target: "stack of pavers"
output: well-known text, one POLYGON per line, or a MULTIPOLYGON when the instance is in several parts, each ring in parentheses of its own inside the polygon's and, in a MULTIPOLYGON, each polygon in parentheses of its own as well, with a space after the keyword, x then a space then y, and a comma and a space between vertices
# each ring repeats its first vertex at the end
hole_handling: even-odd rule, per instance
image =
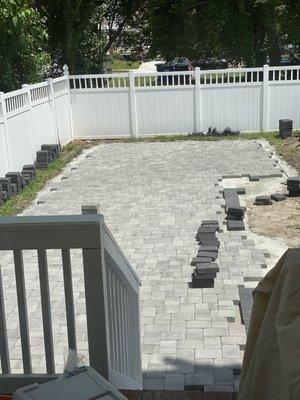
POLYGON ((21 172, 8 172, 5 176, 5 177, 10 179, 11 181, 12 190, 12 194, 18 194, 24 186, 24 182, 20 173, 21 172))
POLYGON ((50 161, 54 161, 52 160, 59 158, 60 148, 58 144, 43 144, 41 147, 41 151, 48 151, 49 155, 50 161))
POLYGON ((245 192, 244 189, 228 188, 223 188, 223 194, 225 201, 225 210, 227 217, 227 229, 230 231, 245 230, 245 226, 243 221, 245 210, 245 208, 240 205, 238 194, 241 193, 241 194, 245 192))
POLYGON ((296 197, 300 196, 300 178, 299 176, 297 177, 291 177, 287 179, 287 188, 289 192, 289 196, 292 197, 296 197))
POLYGON ((48 167, 49 163, 56 159, 59 155, 60 149, 58 144, 43 144, 41 147, 41 151, 37 151, 36 156, 36 167, 39 169, 44 169, 48 167))
POLYGON ((47 150, 43 150, 41 151, 37 151, 36 154, 36 165, 37 169, 46 169, 51 161, 53 161, 49 158, 51 157, 49 152, 47 150))
POLYGON ((35 178, 36 176, 36 168, 34 164, 28 164, 30 165, 25 165, 23 166, 23 170, 21 172, 22 176, 24 176, 29 182, 35 178))
POLYGON ((10 178, 1 177, 0 180, 0 187, 1 185, 4 201, 11 197, 13 194, 13 192, 11 180, 10 178))
POLYGON ((2 186, 0 183, 0 206, 2 206, 5 200, 4 201, 4 196, 2 186))
POLYGON ((219 230, 219 224, 217 220, 207 220, 203 221, 197 232, 196 239, 199 245, 198 255, 192 260, 191 265, 196 267, 192 274, 192 284, 194 288, 203 288, 214 287, 214 279, 219 271, 219 267, 217 263, 213 262, 218 258, 218 250, 220 243, 216 235, 219 230))
POLYGON ((292 135, 293 125, 293 121, 288 119, 283 119, 279 120, 279 137, 283 139, 284 139, 291 136, 292 135))

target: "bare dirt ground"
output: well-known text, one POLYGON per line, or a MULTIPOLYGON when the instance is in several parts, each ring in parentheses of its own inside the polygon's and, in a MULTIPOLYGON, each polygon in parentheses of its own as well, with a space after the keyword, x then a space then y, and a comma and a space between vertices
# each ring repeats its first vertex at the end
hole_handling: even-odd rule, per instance
POLYGON ((283 239, 286 244, 290 247, 300 247, 300 197, 288 198, 282 202, 274 202, 272 205, 262 206, 253 205, 252 201, 247 201, 247 211, 249 219, 249 226, 252 231, 258 234, 270 237, 275 237, 283 239))
POLYGON ((288 138, 284 140, 279 140, 274 143, 270 143, 274 145, 275 145, 276 150, 279 155, 281 156, 300 173, 300 133, 296 133, 298 134, 293 134, 293 136, 288 138))
MULTIPOLYGON (((275 202, 270 206, 261 206, 253 205, 252 199, 247 199, 247 209, 250 229, 255 233, 272 238, 280 238, 290 247, 300 247, 300 197, 291 198, 287 197, 286 201, 280 202, 275 202)), ((284 140, 279 139, 270 144, 275 145, 276 153, 280 156, 290 165, 294 167, 299 175, 300 171, 300 134, 298 133, 284 140)), ((273 192, 280 192, 287 194, 286 186, 274 184, 273 188, 273 192)), ((271 190, 264 193, 256 193, 259 194, 272 194, 271 190)))

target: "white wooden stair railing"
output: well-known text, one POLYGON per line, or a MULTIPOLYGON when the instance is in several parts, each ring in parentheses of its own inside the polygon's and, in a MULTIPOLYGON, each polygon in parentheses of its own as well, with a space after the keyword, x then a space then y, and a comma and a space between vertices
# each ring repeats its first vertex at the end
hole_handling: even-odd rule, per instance
POLYGON ((104 216, 97 215, 11 217, 0 218, 0 258, 2 250, 13 252, 16 283, 21 344, 24 375, 11 373, 5 310, 5 300, 0 270, 0 355, 2 370, 0 377, 0 393, 10 393, 18 388, 34 382, 42 383, 56 377, 52 328, 51 307, 48 276, 47 249, 61 249, 64 284, 68 342, 69 348, 76 349, 76 321, 75 317, 70 249, 82 249, 89 353, 90 365, 117 388, 140 389, 142 384, 140 342, 139 303, 139 291, 140 281, 136 274, 104 223, 104 216), (45 353, 46 369, 45 374, 34 374, 30 350, 30 335, 27 311, 25 282, 22 250, 37 250, 45 353))

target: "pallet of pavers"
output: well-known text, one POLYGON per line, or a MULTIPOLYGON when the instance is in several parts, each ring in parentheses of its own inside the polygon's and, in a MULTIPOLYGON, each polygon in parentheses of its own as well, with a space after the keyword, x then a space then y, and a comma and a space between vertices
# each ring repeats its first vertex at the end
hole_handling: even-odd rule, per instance
POLYGON ((214 279, 219 271, 219 266, 215 261, 218 257, 218 251, 220 243, 216 235, 216 233, 220 230, 218 220, 207 220, 203 221, 196 234, 196 239, 199 245, 199 249, 196 257, 194 257, 191 263, 195 268, 192 274, 192 284, 194 288, 205 288, 214 286, 214 279))
POLYGON ((230 231, 245 230, 245 226, 243 220, 245 211, 245 207, 241 207, 239 200, 239 193, 245 193, 245 190, 241 188, 240 189, 232 188, 223 188, 223 194, 225 201, 225 210, 227 217, 227 229, 230 231))

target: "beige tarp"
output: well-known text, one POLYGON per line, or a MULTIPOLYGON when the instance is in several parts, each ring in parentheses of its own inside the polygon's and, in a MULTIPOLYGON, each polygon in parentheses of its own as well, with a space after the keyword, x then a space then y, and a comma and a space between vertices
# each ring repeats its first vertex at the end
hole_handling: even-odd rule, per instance
POLYGON ((281 258, 276 265, 259 284, 254 292, 254 302, 244 358, 238 400, 300 400, 300 249, 289 249, 281 258))

